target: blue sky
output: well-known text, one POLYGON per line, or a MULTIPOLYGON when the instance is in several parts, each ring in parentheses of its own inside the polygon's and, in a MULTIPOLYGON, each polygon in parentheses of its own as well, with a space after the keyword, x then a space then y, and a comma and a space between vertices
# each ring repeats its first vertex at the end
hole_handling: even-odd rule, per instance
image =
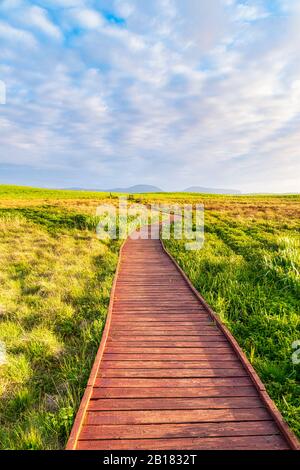
POLYGON ((300 192, 300 0, 292 0, 51 0, 39 1, 1 0, 0 5, 0 81, 6 85, 6 104, 0 104, 0 182, 55 187, 107 188, 142 183, 154 184, 169 190, 177 190, 194 185, 235 188, 245 191, 300 192))

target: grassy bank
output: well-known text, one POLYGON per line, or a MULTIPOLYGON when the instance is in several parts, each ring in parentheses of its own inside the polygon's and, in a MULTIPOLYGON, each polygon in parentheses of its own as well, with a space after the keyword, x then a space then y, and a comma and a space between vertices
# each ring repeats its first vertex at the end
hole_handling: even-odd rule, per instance
POLYGON ((6 344, 7 362, 0 367, 0 446, 5 449, 55 449, 64 447, 88 377, 100 339, 105 320, 111 286, 118 255, 118 243, 104 244, 95 238, 94 219, 88 215, 50 207, 0 210, 0 340, 6 344))

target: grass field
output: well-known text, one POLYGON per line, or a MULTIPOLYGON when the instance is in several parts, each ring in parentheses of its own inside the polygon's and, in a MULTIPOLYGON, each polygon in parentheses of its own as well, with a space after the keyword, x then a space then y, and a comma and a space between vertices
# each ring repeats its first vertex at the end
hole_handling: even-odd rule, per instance
MULTIPOLYGON (((100 339, 105 320, 112 280, 118 257, 119 242, 102 243, 96 237, 95 208, 103 201, 115 202, 117 195, 92 192, 60 191, 0 186, 0 340, 6 344, 7 362, 0 367, 0 447, 7 449, 45 449, 64 448, 100 339)), ((268 388, 270 394, 291 426, 299 434, 300 400, 299 367, 292 364, 292 343, 300 338, 300 246, 299 242, 300 196, 218 196, 175 193, 171 194, 137 195, 131 198, 140 202, 163 201, 178 203, 199 201, 205 203, 206 237, 204 248, 196 252, 189 252, 184 249, 184 241, 173 240, 167 241, 167 247, 177 259, 192 281, 234 334, 268 388)))

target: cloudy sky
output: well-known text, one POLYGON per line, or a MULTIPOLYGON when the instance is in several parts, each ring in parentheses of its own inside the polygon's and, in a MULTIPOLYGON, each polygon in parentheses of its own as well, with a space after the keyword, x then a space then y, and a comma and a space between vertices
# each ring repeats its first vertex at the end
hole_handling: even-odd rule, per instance
POLYGON ((141 183, 154 184, 171 191, 193 185, 235 188, 248 191, 300 192, 300 0, 46 0, 42 1, 0 0, 0 95, 6 85, 6 104, 0 104, 0 182, 56 187, 107 188, 141 183))

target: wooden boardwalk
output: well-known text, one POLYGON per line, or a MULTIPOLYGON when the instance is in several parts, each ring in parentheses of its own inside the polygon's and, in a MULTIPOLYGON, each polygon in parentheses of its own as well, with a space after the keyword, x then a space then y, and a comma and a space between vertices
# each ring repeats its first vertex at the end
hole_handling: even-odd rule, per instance
POLYGON ((297 439, 291 432, 267 394, 263 385, 231 335, 191 285, 180 269, 164 250, 160 240, 128 240, 122 248, 113 288, 106 326, 89 381, 66 449, 95 449, 100 450, 127 449, 131 450, 204 449, 299 449, 297 439))

